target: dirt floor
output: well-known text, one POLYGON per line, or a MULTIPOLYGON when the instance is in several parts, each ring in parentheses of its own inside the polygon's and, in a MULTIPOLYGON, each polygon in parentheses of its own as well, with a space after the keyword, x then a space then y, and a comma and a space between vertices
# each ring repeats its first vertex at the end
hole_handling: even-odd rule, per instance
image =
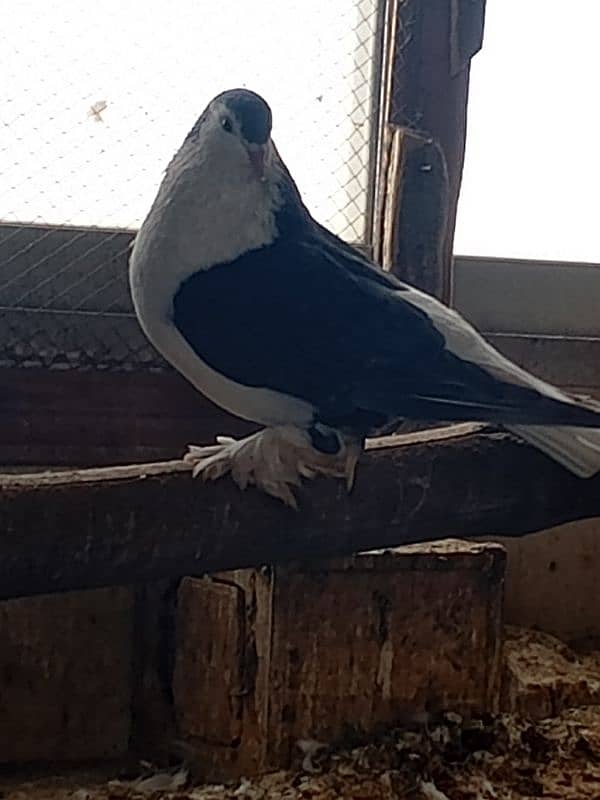
POLYGON ((27 774, 0 777, 0 796, 5 800, 136 800, 140 798, 184 800, 245 800, 312 798, 319 800, 342 798, 361 800, 401 798, 408 800, 514 800, 539 797, 583 800, 600 797, 600 704, 600 653, 576 653, 553 638, 529 631, 509 631, 506 645, 502 703, 507 712, 466 720, 450 712, 421 725, 389 731, 360 746, 336 750, 312 741, 299 742, 297 762, 295 768, 226 786, 196 786, 184 766, 169 773, 153 771, 150 764, 135 764, 135 778, 126 780, 116 767, 104 767, 102 772, 75 771, 56 777, 27 774))

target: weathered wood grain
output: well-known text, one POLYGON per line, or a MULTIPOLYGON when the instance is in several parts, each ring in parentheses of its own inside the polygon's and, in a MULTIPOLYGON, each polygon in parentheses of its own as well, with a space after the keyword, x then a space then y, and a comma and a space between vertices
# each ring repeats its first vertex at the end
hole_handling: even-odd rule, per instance
POLYGON ((519 536, 567 521, 600 515, 600 478, 579 480, 527 445, 504 433, 479 431, 471 424, 438 431, 390 438, 372 444, 360 463, 355 490, 348 496, 342 482, 324 479, 305 484, 298 493, 299 513, 252 489, 243 493, 227 479, 207 486, 192 478, 186 466, 180 462, 36 475, 7 475, 0 478, 0 598, 146 581, 277 562, 350 554, 362 550, 456 536, 496 534, 519 536))

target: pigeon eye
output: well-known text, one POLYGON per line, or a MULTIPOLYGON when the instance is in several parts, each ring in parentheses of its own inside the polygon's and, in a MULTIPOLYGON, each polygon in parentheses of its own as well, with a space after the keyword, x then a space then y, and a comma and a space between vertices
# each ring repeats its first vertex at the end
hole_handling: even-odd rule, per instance
POLYGON ((233 127, 232 123, 230 119, 224 116, 221 120, 221 125, 224 130, 229 133, 233 133, 233 127))

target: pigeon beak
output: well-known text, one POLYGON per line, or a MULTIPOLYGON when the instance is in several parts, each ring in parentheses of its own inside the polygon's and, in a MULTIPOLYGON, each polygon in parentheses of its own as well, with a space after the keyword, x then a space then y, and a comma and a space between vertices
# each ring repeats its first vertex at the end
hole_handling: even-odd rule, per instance
POLYGON ((268 149, 268 144, 262 145, 253 145, 248 149, 248 153, 251 165, 254 172, 259 181, 263 182, 266 180, 265 175, 265 168, 268 149))

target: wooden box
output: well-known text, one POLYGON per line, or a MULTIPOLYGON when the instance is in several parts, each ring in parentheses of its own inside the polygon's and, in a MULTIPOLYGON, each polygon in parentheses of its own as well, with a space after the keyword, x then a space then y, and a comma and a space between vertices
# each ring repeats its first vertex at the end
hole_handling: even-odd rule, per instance
POLYGON ((174 682, 175 711, 180 738, 205 780, 223 780, 289 765, 299 740, 312 739, 329 744, 343 739, 349 732, 366 733, 385 725, 445 709, 463 713, 497 709, 505 551, 497 545, 448 541, 361 554, 352 558, 291 566, 229 572, 202 579, 185 578, 179 591, 174 682))

